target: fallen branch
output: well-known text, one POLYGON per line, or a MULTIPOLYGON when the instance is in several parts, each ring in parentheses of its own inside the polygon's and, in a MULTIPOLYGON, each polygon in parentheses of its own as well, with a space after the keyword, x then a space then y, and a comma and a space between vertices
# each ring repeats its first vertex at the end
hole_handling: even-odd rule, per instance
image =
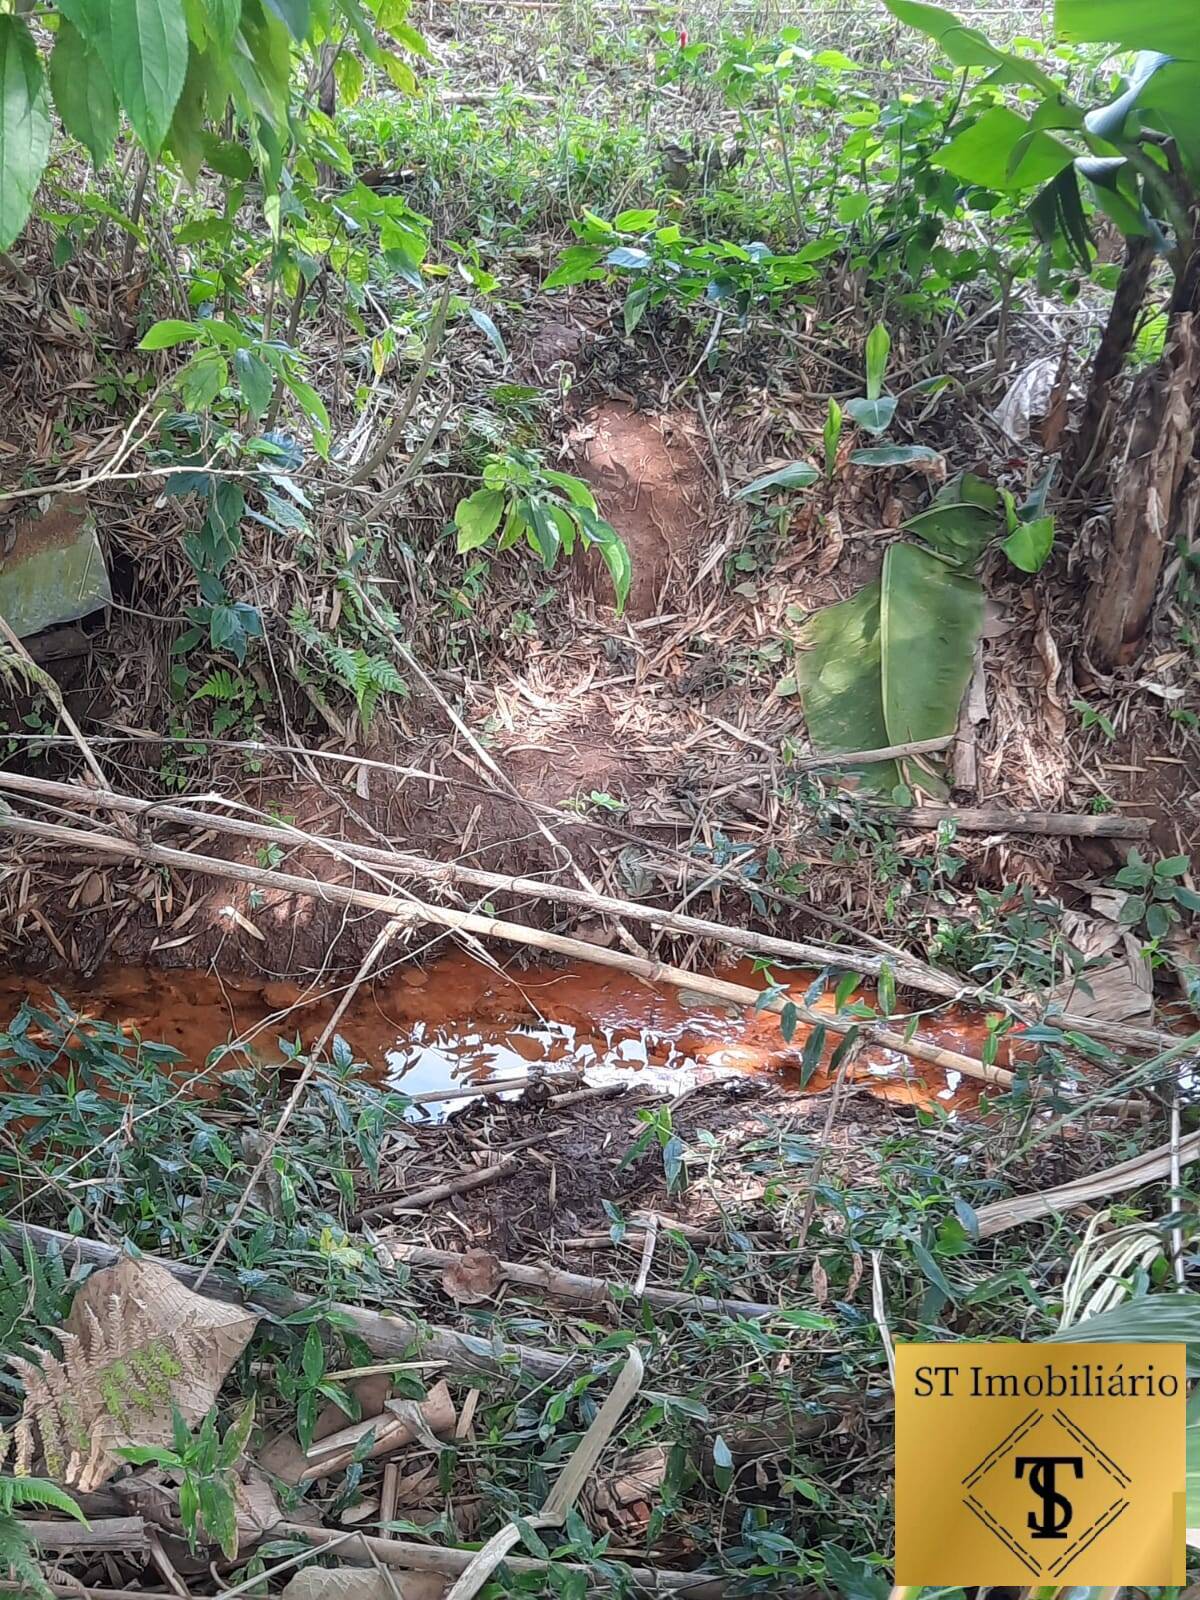
POLYGON ((95 1519, 85 1526, 73 1521, 20 1520, 19 1525, 23 1534, 39 1549, 63 1553, 98 1550, 117 1550, 130 1554, 146 1554, 150 1548, 144 1520, 141 1516, 95 1519))
POLYGON ((890 967, 897 982, 948 998, 958 998, 963 988, 952 978, 934 974, 920 962, 909 963, 835 947, 785 939, 561 884, 476 869, 342 840, 334 843, 291 827, 271 825, 176 804, 166 804, 122 794, 99 794, 94 788, 0 771, 0 789, 101 809, 145 815, 181 826, 205 829, 292 849, 303 846, 317 847, 333 855, 402 876, 504 892, 576 907, 587 912, 644 922, 669 931, 713 940, 732 947, 802 965, 842 968, 877 978, 884 966, 890 967))
POLYGON ((854 1029, 874 1043, 932 1067, 1003 1087, 1011 1086, 1014 1076, 1005 1069, 903 1035, 881 1024, 817 1011, 797 1001, 762 990, 516 923, 333 883, 322 883, 300 877, 140 841, 134 842, 7 814, 0 816, 0 831, 32 837, 91 855, 109 855, 150 861, 181 870, 377 911, 397 920, 428 923, 486 938, 497 938, 632 973, 652 983, 664 983, 734 1005, 778 1013, 790 1008, 797 1020, 842 1036, 854 1029))
POLYGON ((364 1208, 354 1219, 356 1223, 391 1215, 397 1211, 418 1209, 496 1181, 510 1174, 518 1164, 517 1156, 509 1154, 492 1166, 477 1169, 421 1190, 416 1190, 364 1208))
POLYGON ((1149 818, 1043 812, 997 808, 959 808, 923 806, 902 809, 894 814, 903 824, 934 828, 944 821, 950 821, 964 831, 1021 833, 1051 837, 1106 837, 1143 841, 1150 838, 1152 824, 1149 818))
MULTIPOLYGON (((490 872, 343 840, 331 841, 290 826, 275 826, 173 804, 10 772, 0 772, 0 789, 87 807, 137 814, 150 813, 164 821, 292 848, 309 845, 338 859, 439 884, 448 883, 507 892, 653 925, 667 931, 713 940, 727 946, 801 965, 853 971, 876 979, 886 966, 898 983, 929 994, 987 1008, 1005 1008, 1024 1021, 1041 1021, 1035 1007, 967 984, 901 952, 872 955, 839 946, 820 945, 768 935, 648 905, 541 880, 490 872)), ((1046 1020, 1129 1049, 1159 1050, 1172 1044, 1172 1037, 1155 1030, 1071 1013, 1060 1013, 1046 1020)), ((436 776, 362 758, 361 764, 432 781, 436 776)), ((746 887, 733 870, 709 864, 705 875, 746 887)), ((240 742, 229 746, 268 755, 269 746, 240 742)), ((764 882, 755 891, 795 903, 764 882)), ((216 795, 198 798, 229 805, 229 801, 216 795)), ((311 756, 334 760, 331 752, 314 751, 311 756)), ((696 872, 696 863, 680 857, 680 864, 696 872)), ((660 846, 644 841, 659 854, 660 846)), ((451 1093, 427 1098, 452 1098, 451 1093)))
MULTIPOLYGON (((344 1533, 305 1524, 284 1523, 272 1530, 273 1534, 301 1540, 316 1548, 341 1540, 338 1560, 357 1565, 381 1565, 403 1570, 433 1572, 455 1579, 467 1570, 478 1551, 427 1545, 405 1540, 387 1539, 360 1534, 346 1541, 344 1533)), ((636 1592, 659 1596, 673 1594, 691 1600, 721 1600, 729 1586, 723 1577, 628 1565, 625 1570, 636 1592)), ((545 1562, 534 1558, 508 1555, 504 1563, 515 1576, 544 1575, 548 1569, 584 1575, 589 1591, 611 1593, 611 1581, 591 1567, 567 1562, 545 1562)))
POLYGON ((993 1202, 980 1208, 977 1213, 980 1237, 989 1237, 1023 1223, 1069 1210, 1094 1200, 1170 1177, 1174 1162, 1182 1166, 1200 1159, 1200 1133, 1192 1133, 1174 1146, 1171 1142, 1154 1148, 1116 1166, 1072 1181, 1052 1189, 993 1202))
MULTIPOLYGON (((199 1292, 229 1304, 244 1305, 281 1317, 315 1309, 332 1317, 359 1337, 382 1359, 402 1359, 416 1351, 445 1362, 450 1369, 466 1374, 490 1373, 498 1376, 518 1370, 536 1382, 557 1378, 576 1364, 577 1357, 501 1342, 338 1302, 328 1302, 303 1293, 272 1288, 256 1288, 251 1295, 221 1273, 214 1273, 199 1292)), ((77 1262, 106 1267, 121 1259, 121 1252, 109 1245, 31 1224, 8 1220, 2 1225, 29 1243, 40 1256, 56 1249, 67 1265, 77 1262)), ((196 1288, 200 1269, 163 1258, 146 1256, 191 1288, 196 1288)))
MULTIPOLYGON (((659 1309, 708 1312, 729 1317, 762 1318, 778 1315, 783 1308, 777 1305, 648 1286, 640 1291, 619 1281, 577 1274, 546 1266, 536 1266, 496 1260, 495 1267, 503 1280, 548 1294, 552 1298, 576 1303, 620 1305, 624 1301, 643 1302, 659 1309)), ((458 1266, 463 1260, 461 1253, 406 1244, 386 1238, 379 1241, 379 1246, 395 1263, 441 1271, 458 1266)))

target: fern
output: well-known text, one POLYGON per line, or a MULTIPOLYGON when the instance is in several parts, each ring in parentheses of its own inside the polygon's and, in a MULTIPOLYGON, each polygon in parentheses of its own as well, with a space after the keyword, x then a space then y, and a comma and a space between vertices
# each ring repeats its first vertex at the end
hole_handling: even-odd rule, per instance
POLYGON ((23 1262, 19 1262, 10 1250, 0 1244, 0 1354, 16 1353, 32 1342, 46 1342, 38 1336, 41 1329, 59 1327, 68 1311, 73 1291, 66 1267, 58 1250, 52 1248, 42 1260, 27 1239, 23 1248, 23 1262))
MULTIPOLYGON (((15 1578, 27 1586, 27 1591, 40 1597, 49 1597, 53 1593, 43 1575, 36 1554, 36 1548, 13 1513, 17 1507, 36 1507, 57 1511, 87 1525, 85 1516, 73 1498, 53 1482, 41 1478, 0 1476, 0 1569, 10 1570, 15 1578)), ((5 1463, 10 1449, 10 1436, 0 1431, 0 1467, 5 1463)))

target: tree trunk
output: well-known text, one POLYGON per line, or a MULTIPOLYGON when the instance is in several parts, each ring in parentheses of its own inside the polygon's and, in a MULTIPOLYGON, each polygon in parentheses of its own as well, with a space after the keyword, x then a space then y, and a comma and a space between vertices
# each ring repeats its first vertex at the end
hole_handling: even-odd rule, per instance
POLYGON ((1125 446, 1115 466, 1117 484, 1110 537, 1100 573, 1089 594, 1085 614, 1085 664, 1104 674, 1131 663, 1142 650, 1149 629, 1158 582, 1167 550, 1178 535, 1193 536, 1200 503, 1200 482, 1196 459, 1196 407, 1200 397, 1200 325, 1191 309, 1172 316, 1166 348, 1157 368, 1133 386, 1124 411, 1129 417, 1125 446))
POLYGON ((1105 444, 1112 427, 1111 396, 1113 382, 1121 371, 1133 347, 1139 317, 1145 300, 1156 255, 1153 243, 1149 238, 1133 238, 1127 241, 1125 257, 1107 322, 1092 365, 1088 393, 1080 423, 1071 442, 1067 464, 1067 480, 1077 485, 1104 459, 1105 444))

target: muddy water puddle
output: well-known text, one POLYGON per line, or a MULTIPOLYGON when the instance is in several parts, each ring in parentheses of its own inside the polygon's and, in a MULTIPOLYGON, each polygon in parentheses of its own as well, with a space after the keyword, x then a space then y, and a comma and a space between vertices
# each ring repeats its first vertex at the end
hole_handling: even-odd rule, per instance
MULTIPOLYGON (((784 1085, 799 1088, 807 1030, 801 1025, 790 1042, 783 1040, 777 1014, 744 1012, 697 994, 644 984, 634 977, 599 966, 495 968, 453 951, 425 968, 402 965, 359 992, 338 1028, 357 1056, 400 1091, 423 1098, 417 1115, 438 1117, 461 1105, 472 1089, 499 1080, 523 1080, 543 1072, 578 1070, 589 1085, 628 1080, 675 1092, 737 1074, 771 1075, 784 1085)), ((228 1065, 280 1060, 279 1040, 315 1042, 341 996, 330 983, 309 985, 189 971, 114 966, 86 980, 57 976, 48 984, 15 973, 0 979, 0 1020, 8 1022, 25 996, 46 1008, 52 988, 82 1013, 122 1027, 143 1039, 172 1045, 197 1069, 215 1056, 228 1065)), ((920 1074, 902 1054, 871 1046, 858 1054, 851 1071, 881 1097, 911 1103, 939 1102, 949 1108, 973 1103, 975 1088, 929 1069, 920 1074)), ((978 1058, 986 1031, 982 1016, 952 1011, 921 1026, 922 1039, 978 1058)), ((831 1034, 808 1088, 824 1088, 836 1036, 831 1034)), ((749 962, 727 968, 723 975, 756 988, 763 985, 749 962)), ((812 976, 791 973, 793 995, 804 998, 812 976)), ((815 1002, 816 1009, 834 1012, 832 992, 815 1002)))

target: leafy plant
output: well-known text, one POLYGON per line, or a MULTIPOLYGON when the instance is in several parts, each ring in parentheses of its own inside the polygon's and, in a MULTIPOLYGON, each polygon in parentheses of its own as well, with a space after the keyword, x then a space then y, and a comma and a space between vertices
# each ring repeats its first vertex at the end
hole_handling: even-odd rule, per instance
MULTIPOLYGON (((922 543, 893 542, 885 553, 881 577, 850 599, 818 612, 807 625, 806 648, 798 655, 796 675, 813 744, 826 751, 863 751, 938 738, 953 733, 983 620, 983 592, 974 570, 986 546, 1005 530, 1000 546, 1016 565, 1045 561, 1053 536, 1053 521, 1042 514, 1039 496, 1018 511, 1013 495, 968 474, 942 487, 928 510, 909 519, 903 526, 922 543)), ((916 767, 911 759, 871 764, 860 770, 865 783, 900 794, 903 773, 916 773, 922 787, 944 793, 940 780, 924 765, 916 767)), ((881 340, 875 348, 875 383, 880 381, 881 340)))
POLYGON ((539 451, 512 448, 489 456, 483 471, 483 487, 459 502, 455 512, 458 552, 464 554, 493 543, 497 554, 523 541, 539 556, 546 570, 553 568, 561 552, 571 557, 575 550, 597 549, 612 578, 618 613, 624 610, 633 572, 628 550, 614 528, 599 515, 595 499, 585 482, 571 475, 545 466, 539 451))
POLYGON ((173 1449, 161 1445, 119 1447, 115 1453, 136 1466, 155 1465, 178 1478, 179 1514, 192 1551, 196 1551, 205 1537, 216 1542, 227 1559, 233 1560, 238 1552, 237 1500, 238 1464, 247 1446, 254 1424, 255 1405, 249 1400, 221 1438, 217 1433, 215 1408, 208 1412, 194 1435, 177 1408, 173 1412, 173 1449))
MULTIPOLYGON (((86 1517, 72 1496, 51 1480, 29 1476, 0 1475, 0 1565, 27 1586, 27 1592, 48 1600, 54 1593, 47 1581, 37 1558, 36 1547, 15 1513, 20 1509, 34 1507, 58 1512, 88 1527, 86 1517)), ((0 1430, 0 1467, 6 1461, 11 1448, 11 1437, 0 1430)))
POLYGON ((1161 940, 1180 922, 1182 913, 1200 913, 1200 895, 1179 882, 1191 869, 1190 857, 1182 855, 1147 862, 1136 849, 1131 849, 1123 866, 1112 880, 1119 889, 1130 891, 1120 910, 1119 919, 1124 926, 1144 929, 1151 940, 1161 940))

